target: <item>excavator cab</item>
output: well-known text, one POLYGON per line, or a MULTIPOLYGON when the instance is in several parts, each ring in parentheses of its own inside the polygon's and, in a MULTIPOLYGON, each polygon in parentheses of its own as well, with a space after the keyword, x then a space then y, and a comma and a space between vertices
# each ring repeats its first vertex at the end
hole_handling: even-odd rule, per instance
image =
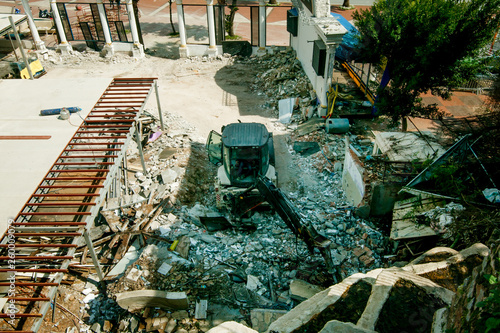
POLYGON ((275 169, 270 163, 274 163, 274 154, 272 133, 269 133, 264 125, 259 123, 234 123, 223 127, 222 134, 212 131, 209 136, 207 142, 207 151, 211 162, 219 166, 218 178, 222 186, 233 186, 241 188, 247 188, 252 186, 256 183, 258 176, 270 176, 270 178, 277 178, 273 175, 268 175, 269 171, 275 175, 275 169))

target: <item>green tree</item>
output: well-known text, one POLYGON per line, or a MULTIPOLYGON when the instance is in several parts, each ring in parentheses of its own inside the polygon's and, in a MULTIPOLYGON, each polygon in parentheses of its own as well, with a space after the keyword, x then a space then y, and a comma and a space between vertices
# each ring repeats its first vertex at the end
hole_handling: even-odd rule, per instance
POLYGON ((237 6, 237 0, 231 0, 231 4, 229 6, 227 0, 217 0, 220 5, 228 6, 229 10, 230 10, 229 15, 225 15, 225 30, 229 37, 234 37, 236 36, 234 30, 234 21, 236 13, 239 9, 237 6))
POLYGON ((395 122, 401 120, 403 124, 403 130, 406 130, 406 116, 440 117, 441 113, 436 105, 424 105, 420 97, 423 93, 430 92, 444 98, 450 98, 450 88, 454 86, 456 78, 454 74, 464 62, 464 58, 477 56, 482 48, 490 45, 500 20, 500 0, 472 0, 468 1, 452 0, 379 0, 369 9, 357 11, 353 14, 359 33, 359 53, 364 61, 384 67, 390 76, 389 85, 379 88, 376 106, 380 113, 390 115, 395 122))

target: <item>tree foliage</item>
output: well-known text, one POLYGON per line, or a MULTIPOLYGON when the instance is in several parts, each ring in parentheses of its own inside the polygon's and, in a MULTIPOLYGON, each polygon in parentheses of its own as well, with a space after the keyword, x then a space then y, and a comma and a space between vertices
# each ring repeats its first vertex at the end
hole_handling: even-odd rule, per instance
POLYGON ((394 121, 409 116, 439 116, 440 113, 436 105, 422 105, 420 95, 429 92, 447 99, 450 95, 449 89, 456 81, 456 71, 464 64, 469 63, 462 61, 468 57, 475 57, 483 47, 490 45, 493 37, 499 26, 500 18, 500 0, 472 0, 468 1, 450 0, 378 0, 370 9, 357 11, 353 14, 359 33, 359 53, 364 61, 373 63, 382 67, 386 66, 390 76, 390 84, 384 89, 379 89, 379 100, 376 105, 379 111, 391 115, 394 121))

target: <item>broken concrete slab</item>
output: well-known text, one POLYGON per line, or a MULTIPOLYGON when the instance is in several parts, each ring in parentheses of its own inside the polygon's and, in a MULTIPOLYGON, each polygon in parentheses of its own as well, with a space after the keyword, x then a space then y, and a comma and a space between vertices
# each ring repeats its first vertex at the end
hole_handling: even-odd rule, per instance
POLYGON ((171 168, 168 168, 161 173, 161 176, 163 184, 170 184, 175 182, 178 176, 177 172, 171 168))
POLYGON ((414 160, 424 161, 428 159, 434 159, 447 151, 438 143, 437 144, 435 137, 429 132, 416 133, 414 132, 386 132, 372 131, 375 137, 375 142, 373 150, 373 155, 386 154, 390 161, 407 162, 416 161, 414 160))
POLYGON ((294 142, 293 147, 294 151, 306 157, 316 153, 320 151, 321 149, 318 143, 319 142, 301 142, 298 141, 294 142))
POLYGON ((116 301, 120 307, 132 312, 138 310, 149 307, 157 307, 165 309, 174 309, 179 310, 188 308, 188 302, 186 294, 183 292, 168 292, 156 290, 134 290, 136 291, 125 292, 116 294, 116 301))
POLYGON ((414 265, 441 261, 460 253, 458 251, 448 247, 436 247, 427 251, 415 259, 410 262, 409 265, 414 265))
POLYGON ((182 235, 178 240, 177 246, 176 246, 175 250, 179 255, 185 259, 188 259, 189 252, 191 241, 190 242, 190 237, 186 235, 182 235))
POLYGON ((390 238, 393 240, 397 240, 435 236, 439 234, 436 230, 425 224, 419 221, 419 216, 423 213, 432 209, 439 205, 443 206, 444 201, 442 199, 429 197, 414 197, 404 200, 395 202, 394 206, 390 238))
POLYGON ((291 122, 291 118, 296 102, 297 98, 286 98, 288 99, 283 99, 278 101, 279 115, 279 122, 283 123, 284 124, 288 124, 291 122))
POLYGON ((137 282, 137 280, 141 277, 143 272, 142 271, 135 268, 132 268, 129 272, 126 277, 126 279, 133 282, 137 282))
POLYGON ((314 117, 301 124, 297 126, 296 132, 298 136, 302 136, 316 131, 324 128, 325 126, 325 120, 322 118, 316 117, 314 117))
POLYGON ((229 321, 221 324, 208 330, 207 333, 259 333, 259 332, 248 327, 242 324, 233 321, 229 321))
POLYGON ((200 300, 196 302, 195 313, 195 319, 205 319, 207 318, 207 314, 208 300, 200 300))
MULTIPOLYGON (((488 256, 490 252, 489 248, 483 244, 477 243, 461 251, 454 255, 440 261, 428 262, 423 261, 419 264, 412 264, 413 262, 401 268, 404 270, 429 279, 443 287, 456 292, 458 287, 465 279, 471 275, 473 268, 481 264, 484 258, 488 256)), ((451 253, 451 251, 447 251, 446 253, 451 253)), ((440 250, 441 254, 444 250, 440 250)))
POLYGON ((168 159, 175 154, 178 150, 177 148, 167 147, 161 151, 159 155, 159 159, 168 159))
POLYGON ((251 318, 252 328, 260 332, 266 332, 270 324, 288 312, 288 311, 284 310, 262 309, 251 309, 251 318))
POLYGON ((328 333, 332 332, 339 333, 376 333, 376 331, 366 329, 359 327, 352 323, 348 322, 343 322, 335 320, 332 320, 327 323, 319 333, 328 333))
POLYGON ((158 269, 158 273, 162 274, 163 275, 167 275, 172 267, 172 266, 167 263, 162 263, 160 267, 158 269))
MULTIPOLYGON (((271 324, 268 331, 284 332, 301 331, 311 331, 312 328, 327 327, 328 319, 338 320, 335 313, 341 314, 344 307, 341 303, 337 309, 334 304, 350 297, 352 289, 352 294, 357 294, 356 298, 360 316, 356 321, 355 327, 345 327, 349 333, 351 329, 358 328, 362 330, 374 331, 385 304, 393 288, 411 288, 415 291, 429 295, 432 299, 436 299, 444 306, 451 303, 454 293, 429 279, 398 268, 391 268, 387 269, 379 269, 371 271, 366 274, 358 273, 346 278, 342 282, 320 292, 303 302, 271 324), (362 297, 365 303, 361 301, 362 297)), ((426 313, 425 316, 432 319, 433 313, 426 313)), ((329 332, 333 330, 325 330, 321 332, 329 332)))
POLYGON ((365 190, 366 185, 363 178, 364 172, 364 167, 356 153, 346 144, 346 151, 344 157, 344 163, 342 175, 342 188, 344 191, 346 196, 346 200, 354 206, 358 206, 362 202, 365 195, 366 189, 365 190))
POLYGON ((106 279, 111 279, 117 277, 125 272, 127 268, 135 262, 140 256, 143 250, 140 244, 140 240, 135 240, 129 248, 123 257, 113 268, 106 276, 106 279))
POLYGON ((302 280, 295 279, 290 282, 290 296, 291 298, 299 301, 303 301, 313 296, 324 289, 320 287, 315 285, 314 285, 302 280))
POLYGON ((170 319, 167 317, 158 317, 154 318, 146 318, 145 323, 146 321, 146 330, 147 332, 160 331, 164 331, 170 319))

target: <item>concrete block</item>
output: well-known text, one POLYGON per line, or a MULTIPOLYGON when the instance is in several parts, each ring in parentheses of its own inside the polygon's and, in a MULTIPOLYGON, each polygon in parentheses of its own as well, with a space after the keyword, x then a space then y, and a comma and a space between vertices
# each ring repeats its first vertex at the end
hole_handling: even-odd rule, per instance
POLYGON ((389 213, 394 209, 394 205, 398 198, 398 193, 401 188, 401 185, 395 184, 386 183, 382 184, 380 183, 372 184, 372 193, 370 205, 370 215, 375 216, 381 216, 389 213))
POLYGON ((129 272, 126 277, 126 279, 133 282, 137 282, 137 281, 140 277, 142 275, 142 271, 139 270, 135 268, 132 268, 129 272))
POLYGON ((196 302, 195 314, 195 318, 198 319, 206 319, 207 317, 207 311, 208 301, 206 300, 201 300, 196 302))
POLYGON ((375 331, 370 330, 362 328, 357 326, 352 323, 346 322, 341 322, 336 320, 332 320, 327 323, 319 333, 328 333, 332 332, 339 333, 375 333, 375 331))
POLYGON ((156 290, 137 290, 135 291, 125 292, 116 294, 116 301, 120 307, 129 311, 133 311, 149 307, 156 307, 179 310, 188 308, 188 301, 185 292, 168 292, 156 290))
POLYGON ((359 205, 362 201, 365 195, 365 184, 363 180, 364 169, 356 155, 347 147, 345 154, 344 163, 344 167, 342 175, 342 188, 345 192, 347 201, 349 202, 354 206, 359 205))
POLYGON ((308 283, 302 280, 292 280, 290 283, 290 294, 291 298, 299 301, 303 301, 313 296, 319 292, 323 290, 321 287, 314 285, 308 283))
POLYGON ((272 322, 273 322, 288 312, 289 311, 283 310, 261 309, 251 309, 251 318, 252 328, 260 332, 265 332, 268 328, 272 322))
POLYGON ((164 331, 164 330, 167 325, 169 321, 169 318, 165 317, 157 317, 155 318, 146 318, 146 330, 147 332, 160 331, 164 331))
POLYGON ((221 324, 209 330, 207 333, 258 333, 258 331, 254 330, 236 322, 232 321, 228 321, 221 324))

